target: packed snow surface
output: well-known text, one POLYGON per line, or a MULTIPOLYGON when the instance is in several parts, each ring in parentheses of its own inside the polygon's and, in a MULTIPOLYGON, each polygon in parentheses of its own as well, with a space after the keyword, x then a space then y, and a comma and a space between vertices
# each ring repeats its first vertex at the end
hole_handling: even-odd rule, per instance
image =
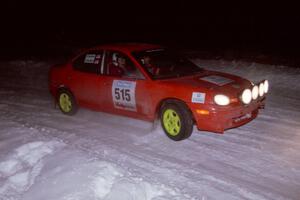
POLYGON ((222 135, 195 130, 189 139, 179 142, 174 142, 165 136, 160 126, 139 120, 82 109, 73 117, 63 115, 54 105, 47 88, 48 80, 47 74, 52 62, 35 60, 6 62, 0 62, 0 200, 101 200, 146 200, 225 199, 274 200, 287 199, 300 200, 300 194, 300 69, 283 66, 275 66, 237 61, 210 60, 192 59, 195 63, 208 69, 236 74, 257 82, 263 79, 269 79, 271 85, 266 107, 255 120, 244 126, 227 131, 222 135))

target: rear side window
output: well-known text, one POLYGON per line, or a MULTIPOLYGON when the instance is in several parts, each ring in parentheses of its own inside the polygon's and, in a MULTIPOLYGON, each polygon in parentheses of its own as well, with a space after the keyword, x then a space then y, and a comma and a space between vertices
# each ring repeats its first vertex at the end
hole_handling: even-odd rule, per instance
POLYGON ((103 51, 90 51, 80 56, 76 59, 73 62, 73 69, 81 72, 99 74, 100 72, 101 66, 103 54, 103 51))

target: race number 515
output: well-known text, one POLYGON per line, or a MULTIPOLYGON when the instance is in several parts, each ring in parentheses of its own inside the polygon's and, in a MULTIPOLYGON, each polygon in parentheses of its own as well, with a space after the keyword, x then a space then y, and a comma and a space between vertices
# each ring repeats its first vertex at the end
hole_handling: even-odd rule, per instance
POLYGON ((115 80, 113 81, 112 90, 112 95, 114 106, 115 108, 128 110, 132 111, 136 111, 135 91, 136 89, 136 82, 132 81, 119 80, 115 80))
POLYGON ((126 89, 116 88, 115 89, 114 91, 116 100, 129 101, 127 102, 131 101, 130 93, 130 89, 126 89))

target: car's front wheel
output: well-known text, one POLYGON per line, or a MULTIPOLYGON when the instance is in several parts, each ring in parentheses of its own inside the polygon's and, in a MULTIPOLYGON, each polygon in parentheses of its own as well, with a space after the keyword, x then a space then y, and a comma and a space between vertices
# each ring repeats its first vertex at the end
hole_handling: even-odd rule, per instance
POLYGON ((66 89, 60 89, 58 93, 58 104, 61 111, 65 114, 70 115, 74 115, 77 111, 77 105, 74 97, 72 93, 66 89))
POLYGON ((193 128, 193 119, 191 114, 186 105, 183 103, 175 101, 171 101, 173 102, 168 102, 163 105, 161 109, 160 116, 162 127, 164 131, 169 138, 173 140, 178 141, 188 138, 192 134, 193 128))

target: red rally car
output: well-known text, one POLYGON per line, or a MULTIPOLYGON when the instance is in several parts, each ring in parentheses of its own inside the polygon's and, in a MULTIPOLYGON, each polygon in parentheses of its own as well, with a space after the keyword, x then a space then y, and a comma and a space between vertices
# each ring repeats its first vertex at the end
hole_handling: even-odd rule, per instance
POLYGON ((242 125, 254 119, 257 115, 259 109, 264 107, 266 94, 270 85, 266 79, 254 85, 250 81, 234 75, 213 71, 206 70, 199 67, 187 59, 170 50, 158 45, 144 44, 115 44, 99 46, 84 51, 63 65, 52 66, 49 73, 49 89, 64 114, 71 115, 75 114, 79 106, 95 110, 127 116, 145 120, 153 121, 159 117, 164 131, 169 138, 178 141, 189 137, 192 133, 194 124, 201 130, 222 133, 227 129, 242 125))

